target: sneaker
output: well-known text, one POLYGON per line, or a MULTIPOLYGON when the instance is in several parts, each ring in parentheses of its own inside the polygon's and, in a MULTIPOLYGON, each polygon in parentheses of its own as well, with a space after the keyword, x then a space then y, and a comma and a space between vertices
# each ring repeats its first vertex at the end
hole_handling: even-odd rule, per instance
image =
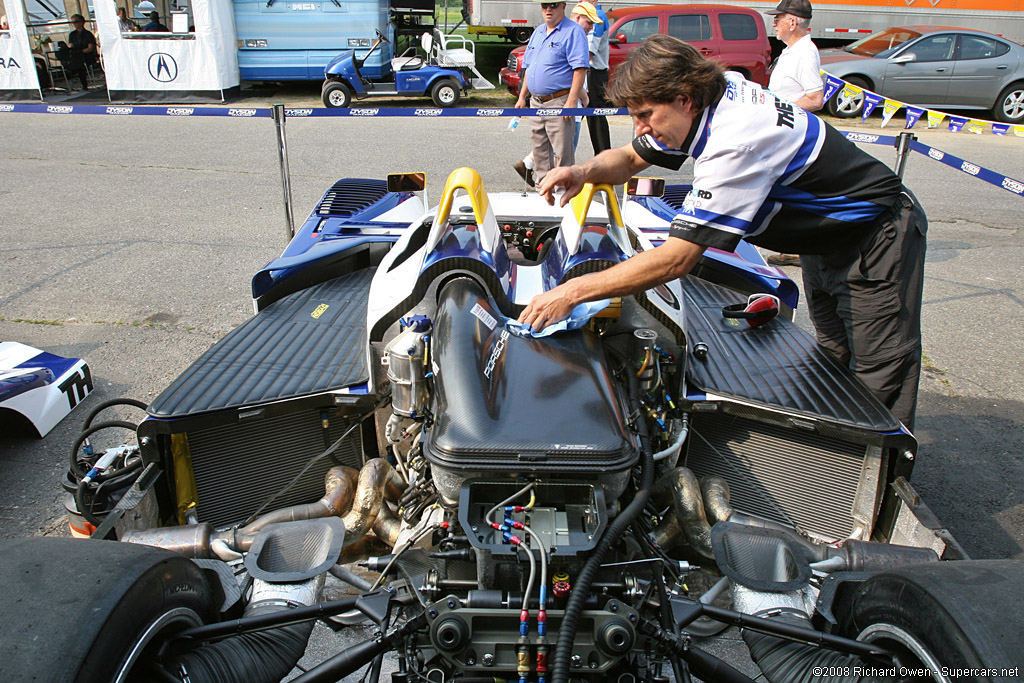
POLYGON ((769 265, 776 266, 794 266, 799 267, 801 264, 799 255, 778 253, 773 253, 768 256, 766 260, 769 265))
POLYGON ((513 164, 513 168, 517 173, 530 187, 534 187, 535 185, 533 173, 533 169, 527 168, 521 159, 513 164))

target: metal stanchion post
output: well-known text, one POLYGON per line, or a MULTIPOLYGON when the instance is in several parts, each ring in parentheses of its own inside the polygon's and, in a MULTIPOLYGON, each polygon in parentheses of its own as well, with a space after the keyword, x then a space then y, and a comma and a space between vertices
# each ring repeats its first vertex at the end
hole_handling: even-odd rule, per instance
POLYGON ((916 140, 916 135, 908 131, 902 131, 897 138, 895 146, 897 150, 896 165, 895 171, 902 180, 908 156, 910 142, 916 140))
POLYGON ((294 236, 294 222, 292 204, 292 195, 290 183, 290 175, 285 128, 285 109, 283 104, 274 104, 272 114, 276 129, 278 145, 279 159, 281 170, 287 234, 287 239, 291 240, 294 236))

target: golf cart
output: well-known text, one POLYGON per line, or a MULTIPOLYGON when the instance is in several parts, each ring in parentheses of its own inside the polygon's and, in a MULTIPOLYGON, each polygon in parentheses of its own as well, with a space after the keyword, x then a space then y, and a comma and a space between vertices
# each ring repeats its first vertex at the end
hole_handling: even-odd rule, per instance
POLYGON ((481 76, 475 67, 474 43, 461 36, 445 36, 435 29, 422 35, 421 44, 425 57, 418 56, 414 45, 399 57, 383 61, 381 66, 371 70, 365 64, 369 56, 383 45, 390 45, 390 41, 378 29, 377 37, 365 55, 359 58, 354 50, 347 51, 330 62, 325 70, 325 79, 322 89, 322 101, 326 107, 348 107, 354 97, 358 99, 375 96, 430 96, 436 107, 455 107, 463 93, 471 88, 492 89, 493 85, 481 76))

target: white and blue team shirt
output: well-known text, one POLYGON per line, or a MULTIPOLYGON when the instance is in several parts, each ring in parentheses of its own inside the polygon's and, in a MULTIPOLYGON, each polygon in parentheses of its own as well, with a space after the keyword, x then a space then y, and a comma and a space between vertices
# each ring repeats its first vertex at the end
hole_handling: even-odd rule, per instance
POLYGON ((733 250, 742 237, 754 244, 785 253, 822 254, 860 241, 874 226, 875 219, 895 204, 903 187, 899 178, 887 166, 864 152, 823 121, 736 74, 726 72, 727 88, 720 101, 699 113, 681 150, 665 147, 650 135, 634 138, 633 148, 647 163, 677 170, 689 156, 694 160, 693 188, 672 223, 670 235, 705 246, 733 250))

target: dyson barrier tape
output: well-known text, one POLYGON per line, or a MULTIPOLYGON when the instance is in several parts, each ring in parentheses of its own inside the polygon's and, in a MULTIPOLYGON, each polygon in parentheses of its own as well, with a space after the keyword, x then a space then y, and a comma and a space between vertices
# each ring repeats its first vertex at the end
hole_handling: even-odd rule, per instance
POLYGON ((897 137, 870 133, 844 131, 840 131, 849 141, 870 144, 882 144, 892 147, 896 145, 897 137))
MULTIPOLYGON (((488 117, 541 116, 599 116, 628 115, 627 108, 557 108, 553 109, 479 108, 320 108, 286 107, 285 116, 291 118, 318 117, 488 117)), ((0 113, 86 114, 97 115, 190 116, 194 117, 211 116, 243 118, 270 118, 272 110, 268 108, 123 105, 18 104, 0 103, 0 113)))
POLYGON ((916 141, 910 141, 910 149, 939 162, 968 174, 986 182, 1006 190, 1018 196, 1024 196, 1024 182, 979 166, 961 158, 916 141))
MULTIPOLYGON (((1024 196, 1024 182, 990 170, 951 154, 911 139, 909 145, 910 149, 929 158, 961 171, 988 183, 1006 190, 1019 196, 1024 196)), ((881 144, 889 146, 896 146, 897 137, 858 132, 840 131, 849 141, 871 144, 881 144)))

